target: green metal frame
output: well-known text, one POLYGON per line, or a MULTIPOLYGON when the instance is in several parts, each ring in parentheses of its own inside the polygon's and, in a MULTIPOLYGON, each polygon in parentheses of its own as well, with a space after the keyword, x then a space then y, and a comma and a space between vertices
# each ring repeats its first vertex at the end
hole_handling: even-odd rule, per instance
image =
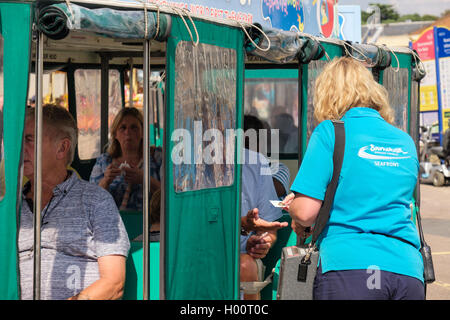
MULTIPOLYGON (((165 270, 165 299, 239 299, 239 248, 240 186, 241 168, 237 161, 240 154, 240 143, 238 139, 235 151, 235 175, 234 184, 228 187, 175 193, 173 183, 165 183, 165 234, 164 238, 165 270), (200 240, 202 244, 196 243, 194 239, 200 240), (194 270, 202 274, 191 274, 194 270)), ((201 21, 194 21, 200 37, 200 42, 236 50, 237 56, 236 128, 242 128, 243 79, 244 67, 243 34, 240 29, 208 23, 201 21)), ((173 17, 172 35, 168 38, 167 53, 166 114, 165 137, 166 155, 171 155, 175 143, 170 139, 175 125, 167 119, 174 119, 174 95, 176 70, 175 65, 175 52, 179 41, 192 41, 184 24, 178 17, 173 17)), ((165 160, 165 181, 174 181, 171 159, 167 156, 165 160)))
POLYGON ((4 104, 3 108, 4 128, 5 176, 6 194, 0 204, 0 299, 19 299, 17 240, 17 235, 21 198, 20 168, 22 161, 22 146, 25 116, 25 108, 27 101, 29 70, 31 55, 31 36, 32 8, 31 4, 7 3, 0 3, 1 27, 1 33, 4 39, 4 104))

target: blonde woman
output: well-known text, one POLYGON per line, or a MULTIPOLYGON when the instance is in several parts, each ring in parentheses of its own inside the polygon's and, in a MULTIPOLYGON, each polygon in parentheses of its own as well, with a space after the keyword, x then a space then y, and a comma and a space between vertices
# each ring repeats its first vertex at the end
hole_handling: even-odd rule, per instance
POLYGON ((322 203, 327 186, 331 179, 333 170, 334 128, 331 120, 343 120, 345 128, 345 149, 342 169, 329 221, 317 242, 320 252, 319 264, 313 290, 313 299, 424 299, 423 262, 419 251, 420 243, 416 228, 411 218, 410 204, 417 179, 419 165, 415 145, 410 136, 392 125, 393 119, 386 90, 374 80, 370 71, 353 59, 344 57, 331 61, 316 80, 314 98, 315 116, 319 123, 311 136, 301 167, 291 188, 292 194, 285 198, 284 202, 292 218, 292 227, 299 236, 303 236, 306 227, 313 226, 322 203))
MULTIPOLYGON (((110 192, 114 198, 117 205, 120 210, 142 211, 143 195, 142 185, 143 181, 143 117, 140 111, 135 108, 123 108, 116 116, 111 127, 111 139, 107 152, 103 154, 97 159, 90 176, 90 182, 98 185, 110 192)), ((160 188, 160 182, 156 179, 159 172, 159 168, 151 167, 151 190, 155 190, 160 188)))

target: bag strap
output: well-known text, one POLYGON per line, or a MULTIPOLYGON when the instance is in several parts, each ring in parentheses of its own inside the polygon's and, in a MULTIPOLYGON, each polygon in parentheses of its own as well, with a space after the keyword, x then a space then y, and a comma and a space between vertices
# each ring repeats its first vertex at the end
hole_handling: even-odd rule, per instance
POLYGON ((425 241, 424 235, 422 227, 420 209, 420 179, 419 177, 417 181, 416 192, 416 201, 417 209, 416 214, 417 224, 417 228, 419 232, 420 242, 421 248, 422 248, 427 245, 425 241))
POLYGON ((343 121, 333 120, 334 129, 335 133, 335 142, 333 156, 333 174, 332 179, 327 188, 322 206, 318 214, 315 225, 313 230, 311 243, 311 247, 314 246, 318 238, 322 232, 328 222, 330 215, 331 208, 333 204, 335 195, 342 166, 345 148, 345 129, 343 121))

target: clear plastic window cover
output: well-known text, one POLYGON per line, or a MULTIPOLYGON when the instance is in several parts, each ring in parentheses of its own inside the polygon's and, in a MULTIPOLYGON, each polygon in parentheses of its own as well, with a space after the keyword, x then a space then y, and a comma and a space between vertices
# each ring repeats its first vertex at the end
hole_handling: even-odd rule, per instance
MULTIPOLYGON (((252 78, 245 81, 245 100, 244 111, 245 115, 255 116, 262 121, 266 129, 278 129, 279 145, 278 151, 282 154, 298 154, 298 81, 297 79, 288 79, 252 78)), ((274 140, 268 139, 267 151, 274 151, 271 144, 274 140)))
POLYGON ((410 115, 411 113, 410 120, 410 133, 416 144, 418 147, 419 133, 418 128, 418 124, 419 118, 418 120, 419 104, 419 82, 415 81, 411 81, 411 110, 410 115))
MULTIPOLYGON (((81 160, 86 160, 95 158, 99 156, 101 152, 100 140, 101 112, 101 70, 97 69, 77 69, 75 73, 76 108, 77 112, 77 123, 79 131, 78 142, 78 155, 81 160)), ((120 73, 116 70, 109 70, 109 112, 108 123, 110 128, 115 116, 119 112, 122 107, 122 98, 120 82, 120 73)))
POLYGON ((181 41, 176 47, 175 68, 176 72, 175 81, 174 131, 171 136, 175 146, 171 155, 172 159, 175 191, 181 192, 214 188, 233 185, 234 179, 234 161, 235 139, 230 134, 236 127, 236 97, 237 55, 235 50, 201 43, 196 47, 190 42, 181 41))
POLYGON ((158 38, 162 38, 166 37, 171 25, 170 20, 170 16, 165 14, 159 14, 159 21, 156 12, 147 11, 147 24, 145 20, 144 10, 129 11, 106 8, 99 8, 91 9, 71 3, 69 8, 65 3, 49 5, 40 10, 39 29, 50 37, 62 38, 61 34, 65 33, 69 30, 80 31, 113 38, 132 39, 144 39, 146 35, 149 40, 155 37, 158 30, 158 38), (52 14, 59 16, 57 19, 45 19, 46 10, 52 10, 52 14), (147 26, 147 34, 145 29, 147 26))
POLYGON ((387 89, 389 97, 389 101, 390 105, 393 110, 394 114, 394 125, 398 128, 408 133, 408 84, 409 80, 408 75, 408 69, 404 68, 400 68, 398 72, 391 67, 385 69, 383 77, 383 86, 387 89))
MULTIPOLYGON (((394 125, 407 133, 408 130, 408 69, 402 68, 396 73, 392 67, 390 67, 384 70, 384 85, 388 91, 390 104, 394 112, 394 125)), ((315 83, 316 79, 323 69, 327 62, 322 60, 318 61, 313 61, 308 64, 308 81, 307 112, 307 141, 308 141, 314 129, 318 124, 314 117, 314 110, 313 99, 315 83)))
POLYGON ((328 61, 321 60, 317 60, 315 61, 311 61, 308 65, 308 76, 307 99, 307 141, 308 142, 313 131, 318 124, 317 120, 314 117, 314 107, 313 100, 314 96, 315 82, 317 78, 323 70, 328 61))
POLYGON ((4 90, 4 80, 3 57, 3 44, 4 44, 2 35, 0 35, 0 200, 3 199, 6 191, 5 174, 5 164, 4 147, 3 136, 4 138, 3 130, 3 126, 4 120, 3 122, 4 90))
MULTIPOLYGON (((296 32, 285 31, 274 29, 264 29, 264 32, 270 40, 270 49, 267 51, 257 49, 250 52, 253 55, 261 57, 269 61, 276 63, 285 63, 294 61, 302 48, 306 40, 299 37, 296 32)), ((262 41, 257 45, 261 48, 264 49, 268 47, 268 42, 266 37, 262 36, 262 41)))

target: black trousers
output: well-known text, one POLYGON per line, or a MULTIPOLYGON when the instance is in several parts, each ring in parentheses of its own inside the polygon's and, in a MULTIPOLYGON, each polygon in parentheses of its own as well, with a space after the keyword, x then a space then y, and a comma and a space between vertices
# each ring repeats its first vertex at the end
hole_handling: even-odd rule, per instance
POLYGON ((423 282, 416 278, 376 269, 360 270, 331 271, 323 274, 321 266, 319 266, 314 283, 313 292, 313 299, 316 300, 425 300, 425 287, 423 282))

